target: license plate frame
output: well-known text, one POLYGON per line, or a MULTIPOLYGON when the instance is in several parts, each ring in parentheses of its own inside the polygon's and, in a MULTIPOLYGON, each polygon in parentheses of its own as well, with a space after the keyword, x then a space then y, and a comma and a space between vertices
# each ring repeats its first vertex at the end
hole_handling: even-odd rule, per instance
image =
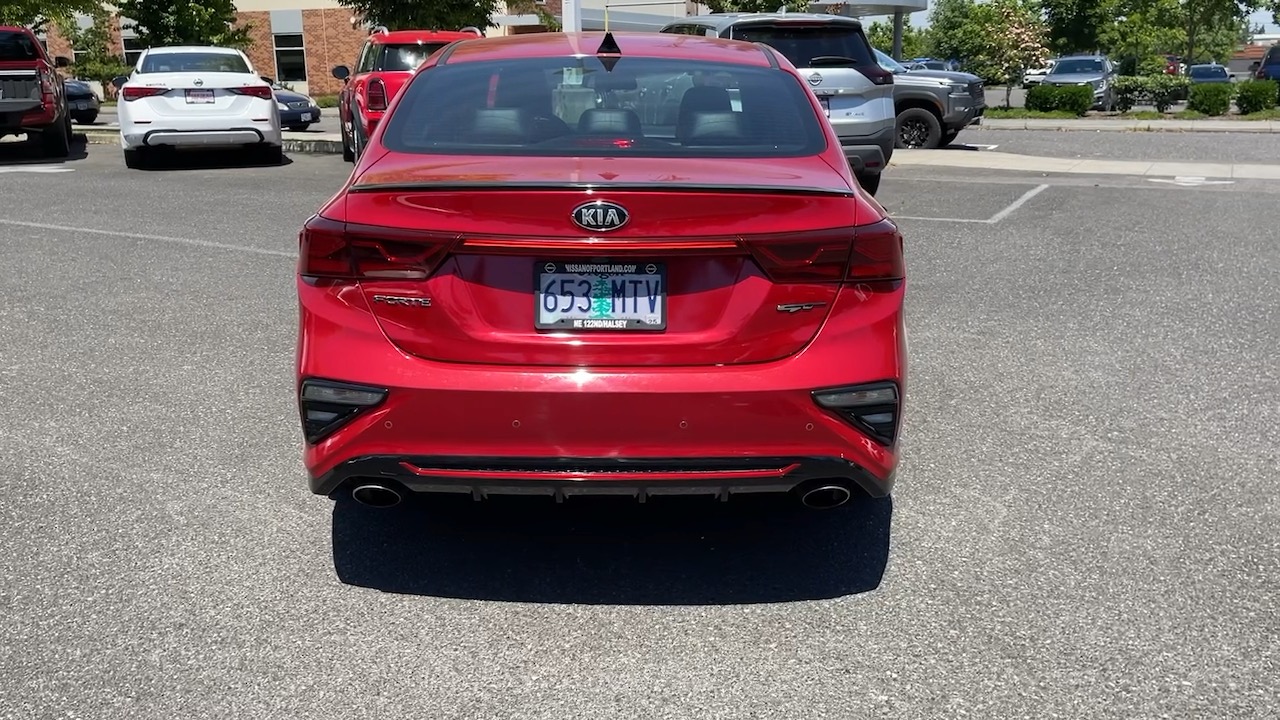
POLYGON ((664 262, 646 260, 634 261, 585 261, 539 260, 533 266, 533 314, 534 329, 539 332, 590 332, 609 331, 632 332, 658 332, 666 330, 669 320, 669 293, 667 267, 664 262), (602 306, 581 308, 579 303, 590 298, 592 304, 599 302, 602 306), (547 309, 548 295, 555 298, 555 308, 547 309), (634 303, 635 312, 626 312, 628 302, 634 303), (573 299, 564 307, 567 289, 573 299), (616 293, 618 282, 623 283, 621 296, 616 293), (604 301, 610 304, 609 314, 605 316, 604 301), (620 301, 623 307, 621 313, 615 312, 620 301), (583 289, 582 282, 592 283, 590 287, 583 289), (632 281, 644 282, 642 286, 633 285, 632 281))
POLYGON ((212 104, 216 102, 214 90, 210 89, 187 89, 185 92, 185 100, 187 104, 212 104))

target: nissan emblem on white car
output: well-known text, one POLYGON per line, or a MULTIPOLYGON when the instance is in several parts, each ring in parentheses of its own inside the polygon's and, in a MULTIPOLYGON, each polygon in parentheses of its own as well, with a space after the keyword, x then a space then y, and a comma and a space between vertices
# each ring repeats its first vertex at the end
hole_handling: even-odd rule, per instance
POLYGON ((580 205, 573 210, 572 217, 574 223, 585 229, 600 232, 606 232, 619 229, 629 221, 629 214, 622 206, 608 201, 597 200, 580 205))

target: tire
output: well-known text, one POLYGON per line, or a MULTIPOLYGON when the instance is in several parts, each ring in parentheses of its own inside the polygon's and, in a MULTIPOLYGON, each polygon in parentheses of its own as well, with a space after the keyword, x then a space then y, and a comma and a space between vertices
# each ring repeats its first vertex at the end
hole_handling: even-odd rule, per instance
POLYGON ((358 161, 364 150, 364 143, 363 134, 359 122, 353 122, 353 162, 358 161))
POLYGON ((123 151, 125 166, 130 169, 145 169, 147 157, 142 149, 128 149, 123 151))
POLYGON ((81 113, 73 116, 74 122, 81 125, 92 125, 96 120, 98 116, 98 113, 81 113))
POLYGON ((345 125, 343 125, 341 130, 342 152, 342 158, 344 162, 354 162, 355 156, 350 144, 348 135, 345 129, 345 125))
POLYGON ((873 196, 877 195, 881 181, 881 173, 874 173, 855 176, 859 183, 866 192, 873 196))
POLYGON ((934 114, 927 110, 920 108, 908 108, 897 114, 896 127, 895 147, 902 149, 930 149, 938 147, 942 136, 942 130, 940 120, 934 114))
POLYGON ((958 137, 959 131, 946 131, 942 136, 938 147, 946 147, 952 144, 956 139, 958 137))
POLYGON ((71 132, 69 118, 65 118, 53 126, 41 132, 40 139, 44 156, 51 158, 65 158, 69 156, 71 132))
POLYGON ((277 166, 283 164, 284 160, 283 148, 281 146, 263 145, 255 149, 262 163, 268 165, 277 166))

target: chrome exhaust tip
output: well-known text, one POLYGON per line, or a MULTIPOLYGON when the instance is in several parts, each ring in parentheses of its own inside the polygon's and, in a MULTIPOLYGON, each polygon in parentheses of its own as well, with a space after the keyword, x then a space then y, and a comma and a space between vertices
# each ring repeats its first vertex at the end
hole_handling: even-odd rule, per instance
POLYGON ((837 508, 849 502, 852 497, 852 493, 848 487, 834 482, 816 485, 803 491, 800 496, 801 503, 807 508, 821 510, 837 508))
POLYGON ((399 493, 386 486, 373 484, 357 486, 352 492, 353 499, 364 505, 379 508, 387 508, 395 506, 401 502, 401 497, 399 493))

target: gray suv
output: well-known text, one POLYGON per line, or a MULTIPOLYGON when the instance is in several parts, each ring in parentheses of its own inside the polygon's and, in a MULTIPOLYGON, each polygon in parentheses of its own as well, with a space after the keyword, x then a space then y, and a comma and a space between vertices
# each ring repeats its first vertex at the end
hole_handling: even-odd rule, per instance
POLYGON ((717 37, 766 44, 787 58, 801 73, 825 109, 853 170, 863 188, 873 195, 878 191, 881 174, 891 159, 895 145, 894 76, 878 64, 860 22, 840 15, 785 13, 716 13, 685 18, 668 24, 661 32, 717 37))
POLYGON ((1099 55, 1080 55, 1057 58, 1051 71, 1044 77, 1043 84, 1059 86, 1091 86, 1094 96, 1093 108, 1111 112, 1115 103, 1114 83, 1117 76, 1117 70, 1107 57, 1099 55))
POLYGON ((950 145, 964 128, 980 122, 986 108, 984 82, 980 77, 966 73, 937 70, 910 70, 878 49, 874 51, 881 66, 895 75, 894 98, 897 117, 897 147, 931 149, 950 145))

